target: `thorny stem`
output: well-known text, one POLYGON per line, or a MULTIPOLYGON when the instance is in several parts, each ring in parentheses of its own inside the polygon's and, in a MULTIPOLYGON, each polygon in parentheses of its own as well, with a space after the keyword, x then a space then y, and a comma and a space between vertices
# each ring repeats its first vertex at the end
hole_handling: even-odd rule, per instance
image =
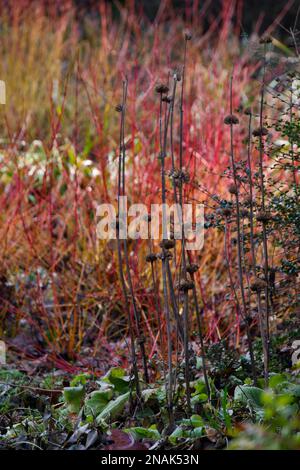
MULTIPOLYGON (((149 378, 147 364, 147 359, 145 349, 145 340, 141 333, 140 328, 140 314, 138 309, 136 303, 130 269, 130 265, 129 261, 128 252, 127 240, 125 236, 123 241, 124 251, 124 256, 128 282, 130 295, 131 296, 135 320, 137 333, 137 340, 139 344, 142 358, 144 373, 144 379, 146 383, 149 383, 149 378)), ((125 180, 125 113, 126 109, 127 89, 128 83, 126 78, 124 85, 124 104, 122 108, 122 113, 123 117, 122 122, 122 135, 121 139, 122 163, 121 173, 122 185, 122 193, 123 197, 126 193, 125 180)))
MULTIPOLYGON (((248 318, 244 287, 242 259, 241 237, 240 218, 240 206, 239 197, 238 178, 234 156, 233 129, 233 124, 231 121, 230 128, 230 152, 231 168, 236 189, 235 198, 236 217, 237 227, 238 270, 238 274, 241 296, 242 300, 243 316, 245 323, 250 357, 252 370, 252 375, 255 383, 257 379, 254 355, 252 341, 248 318)), ((233 115, 233 101, 232 90, 233 82, 233 78, 231 75, 230 84, 230 114, 233 115)))

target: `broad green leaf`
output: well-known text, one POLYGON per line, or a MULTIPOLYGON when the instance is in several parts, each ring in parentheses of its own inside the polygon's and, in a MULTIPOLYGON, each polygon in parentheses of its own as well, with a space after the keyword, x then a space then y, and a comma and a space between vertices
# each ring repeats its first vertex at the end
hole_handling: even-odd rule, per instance
POLYGON ((234 400, 244 404, 244 405, 248 405, 249 404, 253 406, 251 407, 257 408, 261 408, 263 404, 262 402, 262 398, 263 390, 257 387, 245 385, 238 385, 235 389, 234 396, 234 400))
POLYGON ((135 439, 141 439, 146 438, 155 441, 159 440, 162 437, 157 429, 146 428, 140 427, 132 427, 134 428, 129 428, 125 430, 125 431, 130 433, 134 438, 135 439))
POLYGON ((172 433, 169 437, 169 439, 170 443, 174 445, 176 444, 178 439, 185 437, 186 437, 186 431, 180 426, 178 426, 172 433))
POLYGON ((130 394, 130 392, 128 392, 122 395, 121 395, 117 398, 116 399, 109 402, 102 411, 97 417, 96 421, 100 423, 108 419, 112 419, 121 414, 125 406, 128 401, 130 394))
POLYGON ((203 426, 203 420, 200 415, 192 415, 190 419, 191 423, 194 428, 199 428, 197 427, 203 426))
POLYGON ((115 390, 121 393, 125 393, 125 392, 129 391, 130 380, 129 376, 126 376, 125 373, 124 369, 117 367, 109 370, 109 371, 102 380, 112 384, 115 388, 115 390))
POLYGON ((284 375, 282 374, 273 374, 275 375, 271 375, 269 379, 269 387, 273 389, 284 382, 286 382, 286 379, 284 375))
POLYGON ((100 414, 105 407, 112 398, 113 393, 112 390, 106 390, 104 391, 98 390, 91 393, 90 398, 85 401, 85 406, 86 414, 91 414, 92 416, 96 416, 100 414))
POLYGON ((85 391, 83 386, 78 386, 76 387, 65 387, 63 392, 64 398, 67 404, 68 404, 68 408, 71 413, 78 413, 80 410, 82 406, 83 398, 84 400, 85 391))
POLYGON ((191 437, 195 438, 196 439, 200 438, 201 436, 202 438, 203 432, 204 427, 202 426, 198 426, 200 427, 196 427, 192 432, 191 430, 191 437))

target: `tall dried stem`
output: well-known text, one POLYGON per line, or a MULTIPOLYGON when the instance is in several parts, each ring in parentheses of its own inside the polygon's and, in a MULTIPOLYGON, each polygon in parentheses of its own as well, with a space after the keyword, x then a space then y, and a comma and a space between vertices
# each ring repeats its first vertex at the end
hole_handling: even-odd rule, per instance
MULTIPOLYGON (((239 285, 241 294, 242 304, 242 308, 241 312, 245 323, 246 332, 248 344, 253 378, 254 382, 256 382, 256 371, 254 355, 251 334, 249 324, 245 294, 243 273, 242 256, 241 237, 240 214, 239 188, 239 184, 236 166, 234 156, 233 124, 234 125, 233 119, 231 119, 230 124, 230 157, 231 169, 233 177, 235 190, 234 191, 235 202, 235 206, 237 229, 237 248, 238 252, 237 255, 238 273, 239 285)), ((233 78, 231 75, 230 84, 230 115, 233 116, 233 98, 232 94, 233 84, 233 78)))

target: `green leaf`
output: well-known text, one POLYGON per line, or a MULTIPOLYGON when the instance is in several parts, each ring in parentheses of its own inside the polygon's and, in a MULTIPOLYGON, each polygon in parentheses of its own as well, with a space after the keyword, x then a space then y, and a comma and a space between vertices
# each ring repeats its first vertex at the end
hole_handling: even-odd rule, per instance
POLYGON ((112 419, 121 414, 129 398, 130 394, 130 392, 124 393, 126 394, 121 395, 117 398, 116 399, 109 402, 97 417, 96 421, 101 424, 101 421, 105 421, 108 419, 112 419))
POLYGON ((191 402, 194 405, 198 403, 203 403, 207 401, 208 399, 208 398, 207 394, 203 393, 199 393, 201 394, 197 394, 192 397, 191 402))
POLYGON ((89 415, 95 416, 99 415, 108 403, 112 398, 113 393, 112 390, 106 390, 104 391, 98 390, 91 393, 90 398, 85 401, 85 410, 87 415, 91 414, 89 415))
POLYGON ((282 374, 274 374, 276 375, 271 375, 269 379, 269 387, 273 389, 278 388, 276 387, 284 382, 286 382, 286 379, 284 375, 282 374))
POLYGON ((234 396, 234 400, 239 402, 245 405, 252 405, 253 408, 260 408, 263 406, 262 399, 263 390, 257 387, 245 385, 238 385, 235 389, 234 396))
POLYGON ((192 432, 191 430, 191 436, 196 439, 197 439, 203 436, 203 431, 204 427, 202 426, 198 426, 200 427, 196 427, 192 432))
POLYGON ((114 386, 115 390, 121 393, 124 393, 129 391, 130 382, 130 378, 129 377, 125 375, 125 373, 124 369, 117 367, 115 368, 110 369, 110 371, 104 376, 103 381, 110 383, 114 386))
POLYGON ((176 444, 178 439, 185 437, 186 437, 186 431, 180 426, 178 426, 172 433, 169 437, 169 439, 170 443, 174 445, 176 444))
POLYGON ((160 440, 161 436, 158 430, 153 428, 133 427, 134 428, 129 428, 125 430, 125 431, 130 433, 136 440, 145 438, 148 439, 155 441, 160 440))
POLYGON ((71 413, 79 413, 80 410, 82 406, 83 398, 84 400, 85 391, 84 386, 79 386, 75 387, 65 387, 63 393, 65 401, 68 405, 68 408, 71 413))
POLYGON ((191 423, 191 425, 195 428, 199 428, 197 427, 203 426, 203 418, 202 420, 201 416, 197 415, 192 415, 190 419, 191 423))

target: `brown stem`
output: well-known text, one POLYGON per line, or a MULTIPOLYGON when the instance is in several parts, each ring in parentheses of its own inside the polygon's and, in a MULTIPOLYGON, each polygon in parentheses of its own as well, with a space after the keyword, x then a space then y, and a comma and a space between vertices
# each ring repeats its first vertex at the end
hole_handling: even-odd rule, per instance
MULTIPOLYGON (((189 351, 189 305, 188 292, 186 289, 183 294, 184 303, 183 306, 184 332, 184 345, 185 367, 186 396, 187 402, 187 411, 191 412, 191 402, 190 379, 190 373, 189 368, 190 364, 189 351)), ((182 175, 183 163, 183 102, 184 92, 185 72, 187 48, 187 39, 185 39, 184 57, 182 75, 182 79, 180 101, 180 126, 179 161, 180 175, 182 175)), ((186 268, 185 245, 185 238, 183 218, 183 181, 181 177, 179 185, 179 202, 181 209, 182 216, 181 225, 181 276, 186 280, 186 268)))
MULTIPOLYGON (((247 154, 248 176, 249 185, 250 203, 250 246, 252 262, 252 269, 254 278, 256 278, 257 271, 256 262, 256 258, 254 236, 254 222, 253 199, 253 183, 252 176, 251 153, 251 143, 252 121, 252 112, 249 116, 248 131, 248 145, 247 154)), ((264 323, 264 316, 261 301, 261 296, 260 292, 256 292, 256 296, 257 302, 260 332, 263 347, 264 363, 264 373, 265 379, 268 375, 268 343, 264 323)))
MULTIPOLYGON (((135 342, 133 326, 132 324, 126 284, 123 269, 123 263, 122 258, 121 245, 119 233, 119 227, 117 227, 117 243, 118 261, 119 275, 125 303, 125 308, 127 315, 130 338, 132 360, 134 377, 135 377, 135 384, 137 397, 140 399, 141 397, 140 387, 138 374, 137 357, 135 347, 135 342)), ((118 174, 118 213, 120 213, 120 198, 122 191, 122 146, 123 124, 124 116, 122 111, 121 117, 120 132, 119 151, 118 174)), ((122 107, 123 109, 125 98, 125 83, 123 83, 123 98, 122 107)))
MULTIPOLYGON (((146 383, 149 383, 149 378, 147 364, 147 359, 145 349, 145 340, 141 333, 140 328, 140 321, 141 323, 140 313, 137 307, 134 292, 133 284, 130 269, 130 265, 129 261, 127 240, 128 239, 124 238, 123 243, 124 251, 124 255, 127 277, 129 288, 129 292, 131 297, 134 314, 136 330, 137 332, 137 340, 139 344, 142 358, 144 373, 144 378, 146 383)), ((122 109, 123 118, 122 135, 121 141, 122 151, 122 168, 121 172, 122 182, 122 194, 124 197, 126 193, 125 180, 125 154, 126 156, 125 147, 125 113, 126 109, 127 89, 128 83, 126 78, 125 82, 124 97, 124 103, 122 109)))
MULTIPOLYGON (((268 251, 267 236, 266 225, 263 221, 262 225, 263 243, 264 269, 264 279, 266 284, 265 291, 265 302, 266 306, 265 323, 265 327, 267 338, 267 350, 266 352, 267 356, 265 359, 265 368, 264 372, 265 378, 265 385, 268 386, 269 368, 269 299, 268 276, 269 269, 268 264, 268 251)), ((263 160, 264 151, 262 130, 263 124, 263 108, 264 104, 265 84, 266 60, 266 43, 264 46, 264 53, 263 76, 262 81, 260 102, 259 121, 260 132, 259 135, 259 169, 260 185, 261 199, 262 211, 265 211, 265 190, 264 183, 263 160)))
MULTIPOLYGON (((164 312, 166 320, 167 332, 168 356, 168 376, 167 399, 169 416, 170 426, 173 426, 174 422, 173 407, 173 379, 172 346, 171 327, 167 281, 167 250, 163 247, 161 252, 162 264, 163 297, 164 305, 164 312)), ((163 150, 162 127, 162 94, 160 94, 160 111, 159 116, 160 138, 160 151, 161 171, 162 199, 163 209, 162 222, 163 240, 166 240, 166 215, 165 211, 166 195, 165 172, 165 154, 163 150)))
MULTIPOLYGON (((253 348, 252 340, 249 326, 249 322, 247 312, 247 308, 245 296, 244 285, 243 273, 242 258, 241 239, 240 216, 240 209, 239 194, 238 179, 235 161, 234 158, 233 128, 233 124, 231 121, 230 128, 230 152, 231 168, 236 189, 235 196, 236 222, 237 220, 237 243, 238 255, 237 259, 238 263, 238 273, 239 283, 242 301, 243 312, 243 316, 245 321, 247 338, 251 363, 253 379, 256 382, 257 379, 253 348)), ((230 113, 232 116, 233 110, 233 101, 232 92, 233 78, 231 75, 230 86, 230 113)))

